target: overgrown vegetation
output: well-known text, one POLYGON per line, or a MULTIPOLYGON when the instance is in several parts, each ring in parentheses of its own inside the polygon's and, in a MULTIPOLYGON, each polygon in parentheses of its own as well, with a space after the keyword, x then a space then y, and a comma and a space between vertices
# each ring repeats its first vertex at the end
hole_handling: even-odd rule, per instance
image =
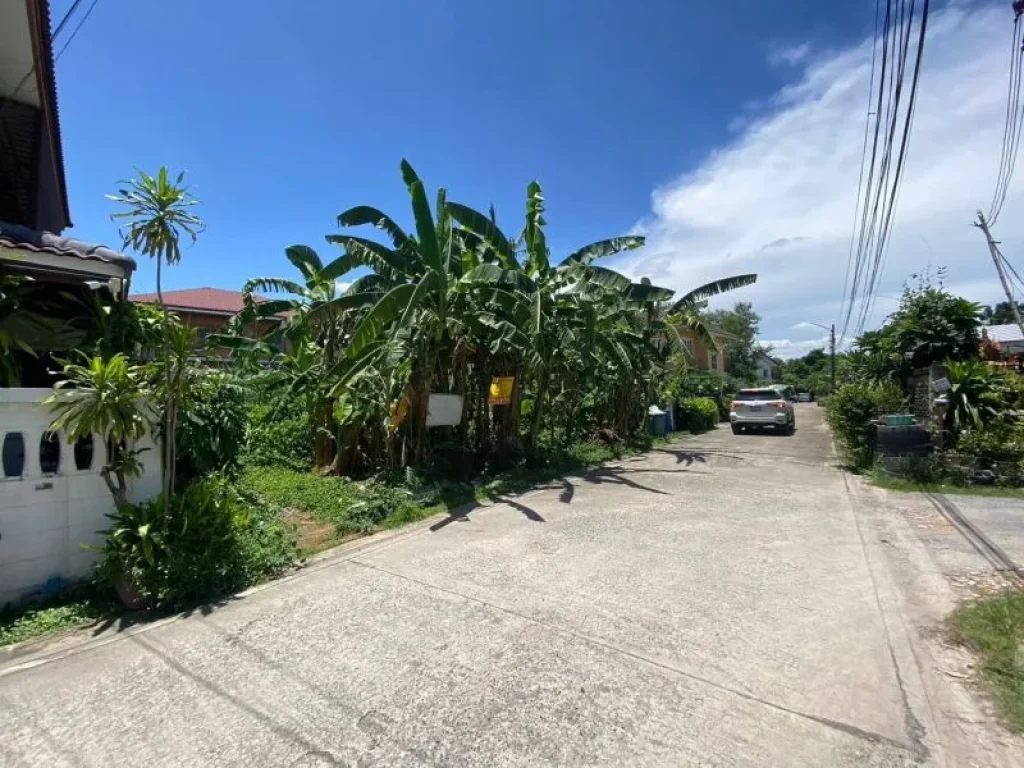
POLYGON ((841 386, 828 402, 828 419, 851 464, 864 470, 874 464, 874 419, 879 415, 909 412, 915 397, 917 414, 928 413, 923 422, 930 430, 935 452, 929 456, 906 457, 886 463, 886 472, 917 486, 993 485, 1016 486, 1024 483, 1024 425, 1019 418, 1024 409, 1024 380, 1010 367, 994 365, 1000 353, 981 344, 980 306, 947 292, 941 287, 942 270, 935 285, 931 275, 916 276, 917 285, 905 287, 898 310, 877 330, 861 335, 839 366, 841 386), (929 388, 929 382, 945 379, 941 392, 929 388))
POLYGON ((888 413, 899 413, 906 410, 906 400, 898 386, 892 382, 854 382, 843 385, 829 398, 827 406, 827 419, 836 439, 844 450, 852 466, 864 469, 872 464, 875 445, 873 420, 880 415, 888 413))
POLYGON ((1008 725, 1016 731, 1024 731, 1024 643, 1024 593, 1017 592, 983 599, 960 607, 952 616, 951 623, 955 639, 979 653, 981 661, 981 673, 1008 725))
MULTIPOLYGON (((182 176, 140 174, 116 194, 125 247, 156 259, 158 305, 136 308, 102 291, 75 299, 89 327, 81 331, 76 359, 62 361, 63 378, 48 403, 55 413, 54 427, 72 441, 92 435, 106 446, 103 471, 115 508, 96 572, 95 589, 132 607, 171 611, 214 599, 281 574, 304 555, 344 539, 525 488, 650 445, 648 408, 678 402, 684 429, 710 430, 721 416, 732 382, 694 373, 684 336, 717 350, 708 321, 744 321, 738 340, 752 346, 757 318, 748 304, 721 318, 707 312, 708 298, 753 283, 757 275, 738 275, 708 283, 680 296, 645 279, 635 283, 597 261, 644 244, 642 236, 610 237, 556 257, 547 245, 544 195, 537 181, 527 187, 524 223, 514 237, 501 231, 493 208, 486 215, 439 192, 431 205, 423 182, 405 161, 400 171, 411 202, 411 233, 375 207, 355 206, 338 215, 339 232, 325 238, 342 252, 327 263, 308 245, 286 248, 290 277, 253 278, 244 285, 245 309, 223 331, 205 339, 206 349, 225 353, 221 367, 210 367, 198 358, 195 332, 162 304, 162 270, 180 261, 182 237, 195 241, 203 226, 182 176), (135 504, 130 490, 148 462, 160 464, 162 493, 135 504), (432 412, 432 396, 455 398, 455 412, 441 424, 432 412), (382 239, 368 239, 352 231, 369 225, 382 232, 382 239), (343 288, 339 280, 357 269, 368 271, 343 288), (151 438, 157 447, 151 456, 142 446, 151 438)), ((72 601, 11 620, 19 628, 72 624, 92 614, 88 604, 72 601)), ((21 286, 5 281, 0 305, 16 306, 21 286)))
POLYGON ((124 609, 109 591, 96 589, 93 585, 82 585, 64 591, 33 604, 0 611, 0 646, 21 642, 41 636, 71 629, 117 615, 124 609))
POLYGON ((191 482, 165 504, 162 495, 136 505, 120 504, 113 515, 97 572, 98 580, 115 588, 124 601, 131 606, 164 609, 185 607, 231 593, 278 575, 295 563, 297 554, 294 531, 281 520, 274 509, 261 504, 254 495, 243 495, 232 482, 221 476, 210 476, 191 482))

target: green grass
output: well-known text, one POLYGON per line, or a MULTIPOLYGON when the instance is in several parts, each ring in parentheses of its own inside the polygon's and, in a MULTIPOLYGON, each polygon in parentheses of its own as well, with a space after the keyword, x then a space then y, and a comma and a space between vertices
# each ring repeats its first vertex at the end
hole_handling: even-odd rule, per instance
POLYGON ((123 608, 111 598, 101 594, 90 585, 67 590, 39 603, 0 611, 0 646, 11 644, 89 624, 122 612, 123 608))
POLYGON ((284 468, 255 467, 244 470, 242 477, 242 485, 259 493, 270 504, 279 507, 294 507, 310 514, 315 520, 343 525, 348 519, 348 513, 352 506, 360 500, 361 486, 345 478, 321 476, 284 468))
POLYGON ((877 471, 872 471, 867 474, 874 486, 894 491, 907 492, 922 492, 941 493, 951 495, 966 495, 990 497, 1024 498, 1024 488, 987 485, 963 485, 948 483, 920 483, 909 479, 890 476, 877 471))
POLYGON ((1024 593, 1013 593, 984 599, 962 606, 952 615, 951 624, 955 639, 978 653, 982 664, 981 671, 983 680, 990 690, 1009 726, 1019 732, 1024 731, 1024 647, 1024 593))

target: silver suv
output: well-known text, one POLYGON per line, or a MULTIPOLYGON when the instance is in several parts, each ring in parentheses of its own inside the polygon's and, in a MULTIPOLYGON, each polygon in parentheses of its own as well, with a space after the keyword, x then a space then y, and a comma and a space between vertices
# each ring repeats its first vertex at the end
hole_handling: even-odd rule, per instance
POLYGON ((742 389, 735 394, 730 411, 730 420, 733 433, 738 434, 748 428, 772 427, 776 431, 791 435, 795 430, 795 416, 793 407, 780 392, 774 389, 762 388, 764 389, 742 389))

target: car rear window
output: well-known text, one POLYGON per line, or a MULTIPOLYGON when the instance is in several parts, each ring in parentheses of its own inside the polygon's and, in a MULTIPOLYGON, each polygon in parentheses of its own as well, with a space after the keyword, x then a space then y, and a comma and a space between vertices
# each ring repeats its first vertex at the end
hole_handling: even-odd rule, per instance
POLYGON ((783 399, 781 394, 775 390, 769 390, 749 390, 737 392, 734 399, 738 401, 754 401, 777 400, 783 399))

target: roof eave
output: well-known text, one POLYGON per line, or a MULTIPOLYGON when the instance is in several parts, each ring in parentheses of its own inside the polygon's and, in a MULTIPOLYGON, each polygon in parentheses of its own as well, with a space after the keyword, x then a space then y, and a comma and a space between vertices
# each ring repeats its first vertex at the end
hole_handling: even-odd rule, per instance
POLYGON ((66 183, 63 152, 56 89, 55 69, 50 31, 50 15, 49 0, 25 0, 29 20, 35 66, 35 77, 45 124, 54 156, 51 166, 56 177, 55 181, 60 195, 60 202, 64 220, 64 227, 72 227, 66 183))

